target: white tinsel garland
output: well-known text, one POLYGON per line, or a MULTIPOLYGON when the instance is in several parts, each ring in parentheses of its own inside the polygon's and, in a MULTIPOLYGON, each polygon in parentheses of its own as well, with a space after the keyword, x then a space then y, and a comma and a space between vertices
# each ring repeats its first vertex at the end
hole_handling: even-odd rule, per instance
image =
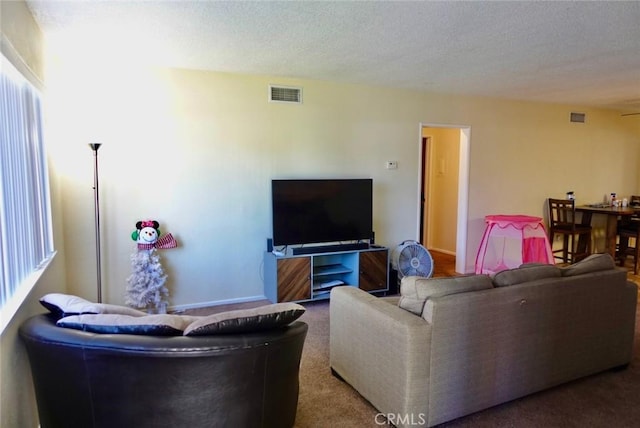
POLYGON ((148 250, 139 250, 135 253, 131 255, 132 273, 127 279, 127 286, 126 290, 125 303, 131 307, 152 309, 156 311, 163 312, 167 305, 168 289, 163 285, 166 281, 167 277, 164 273, 160 260, 155 248, 148 250))

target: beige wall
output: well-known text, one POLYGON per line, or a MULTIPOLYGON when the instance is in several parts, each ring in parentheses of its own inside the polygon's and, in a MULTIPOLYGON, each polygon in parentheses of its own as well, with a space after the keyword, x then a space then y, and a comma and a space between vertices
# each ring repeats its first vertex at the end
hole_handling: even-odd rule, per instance
MULTIPOLYGON (((50 162, 52 201, 54 220, 54 243, 57 255, 37 283, 25 302, 0 336, 0 427, 38 427, 38 422, 36 405, 26 353, 17 333, 19 325, 31 316, 44 310, 38 302, 39 297, 49 292, 64 292, 66 287, 64 267, 64 242, 62 238, 62 224, 59 183, 53 166, 50 162)), ((0 18, 2 34, 2 50, 20 70, 28 74, 30 78, 42 79, 43 73, 42 36, 24 2, 11 2, 1 1, 0 6, 0 18)))
MULTIPOLYGON (((48 122, 58 257, 2 338, 1 383, 2 393, 1 426, 35 426, 33 399, 24 354, 15 334, 17 324, 38 309, 36 299, 49 290, 64 291, 95 299, 95 281, 92 154, 87 143, 103 142, 100 153, 104 300, 109 303, 122 303, 134 245, 129 236, 137 220, 150 217, 158 219, 164 232, 173 232, 181 246, 161 253, 174 306, 199 305, 208 302, 249 300, 263 296, 262 257, 270 231, 270 179, 278 177, 372 177, 374 181, 374 226, 378 243, 394 246, 406 239, 417 239, 420 122, 471 127, 467 269, 470 273, 484 226, 484 215, 495 213, 543 214, 545 199, 574 189, 579 203, 597 201, 612 190, 621 195, 640 193, 640 127, 636 118, 621 118, 619 113, 576 106, 542 104, 456 96, 317 81, 180 70, 148 70, 101 55, 104 62, 74 58, 72 53, 56 58, 47 77, 49 103, 48 122), (304 87, 304 105, 296 106, 267 103, 267 85, 273 83, 304 87), (569 124, 570 111, 586 112, 586 124, 569 124), (384 169, 387 159, 399 162, 396 170, 384 169)), ((10 17, 2 1, 2 20, 25 19, 11 7, 10 17)), ((38 45, 41 36, 36 32, 25 39, 38 45)))
POLYGON ((469 219, 466 272, 471 270, 484 225, 484 215, 499 213, 542 215, 547 196, 563 196, 568 189, 575 190, 579 203, 599 200, 612 190, 623 196, 638 191, 639 136, 616 112, 565 106, 444 95, 317 81, 180 70, 121 70, 94 63, 91 69, 60 59, 58 73, 49 79, 53 106, 51 135, 63 190, 65 236, 69 290, 90 299, 95 297, 93 236, 92 157, 87 142, 100 142, 103 236, 104 297, 110 303, 122 303, 134 245, 129 236, 137 219, 156 217, 164 231, 173 233, 181 244, 178 249, 161 251, 162 259, 170 278, 171 304, 179 306, 257 298, 263 295, 262 256, 270 232, 270 179, 277 177, 372 177, 374 181, 374 225, 377 241, 393 247, 404 239, 417 239, 420 123, 452 124, 471 127, 469 219), (305 103, 299 107, 266 102, 269 83, 303 86, 305 103), (569 123, 569 113, 577 109, 587 113, 586 124, 569 123), (385 170, 386 160, 398 160, 397 170, 385 170))

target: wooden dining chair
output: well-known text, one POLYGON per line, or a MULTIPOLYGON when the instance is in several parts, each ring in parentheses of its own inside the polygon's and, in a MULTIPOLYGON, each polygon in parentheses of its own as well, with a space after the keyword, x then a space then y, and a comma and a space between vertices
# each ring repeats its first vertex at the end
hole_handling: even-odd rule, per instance
MULTIPOLYGON (((616 256, 622 266, 625 266, 628 256, 632 257, 633 263, 633 269, 634 275, 638 275, 638 267, 640 255, 640 212, 636 212, 633 216, 628 217, 624 217, 618 221, 618 226, 617 230, 618 236, 618 246, 616 256)), ((631 207, 637 207, 640 203, 640 196, 632 195, 629 202, 631 207)))
POLYGON ((565 263, 574 263, 588 256, 591 250, 591 237, 592 229, 590 225, 585 225, 576 222, 575 200, 548 198, 549 220, 549 237, 554 257, 561 260, 565 263), (562 236, 562 246, 558 249, 553 249, 554 240, 557 235, 562 236))

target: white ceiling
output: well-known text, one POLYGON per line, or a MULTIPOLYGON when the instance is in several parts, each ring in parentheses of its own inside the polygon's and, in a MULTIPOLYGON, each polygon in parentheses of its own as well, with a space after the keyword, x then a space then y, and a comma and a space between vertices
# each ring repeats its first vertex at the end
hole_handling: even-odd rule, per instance
POLYGON ((314 79, 442 92, 620 109, 624 112, 640 112, 640 2, 596 2, 476 1, 363 2, 267 1, 254 2, 200 1, 26 1, 51 46, 72 46, 89 58, 97 51, 104 55, 122 55, 150 64, 174 67, 314 79))

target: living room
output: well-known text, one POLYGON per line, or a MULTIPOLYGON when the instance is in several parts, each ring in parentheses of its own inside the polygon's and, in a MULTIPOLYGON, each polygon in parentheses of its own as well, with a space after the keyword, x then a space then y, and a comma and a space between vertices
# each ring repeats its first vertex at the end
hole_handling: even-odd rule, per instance
POLYGON ((1 2, 2 35, 42 79, 46 75, 51 186, 56 257, 1 336, 2 426, 37 426, 32 386, 25 384, 29 370, 15 331, 24 319, 42 310, 37 299, 46 292, 63 292, 95 299, 96 281, 93 205, 93 155, 87 144, 99 141, 103 252, 103 301, 122 305, 134 244, 129 235, 139 219, 154 218, 178 240, 178 248, 160 252, 169 280, 171 307, 182 308, 256 300, 263 297, 262 258, 270 232, 270 181, 274 178, 372 177, 374 184, 374 227, 377 242, 391 247, 406 239, 417 238, 419 154, 422 125, 465 126, 471 129, 468 184, 465 274, 471 270, 484 227, 485 214, 514 213, 544 216, 545 200, 573 189, 581 202, 599 201, 613 190, 624 196, 640 192, 640 116, 622 116, 619 110, 562 103, 535 102, 421 91, 334 81, 227 72, 139 66, 131 56, 123 62, 114 62, 102 45, 83 51, 56 52, 56 61, 40 52, 46 41, 24 2, 1 2), (303 88, 304 102, 300 105, 269 103, 266 95, 271 84, 303 88), (586 123, 570 123, 569 116, 574 110, 586 114, 586 123), (397 169, 386 169, 386 161, 397 161, 397 169))

